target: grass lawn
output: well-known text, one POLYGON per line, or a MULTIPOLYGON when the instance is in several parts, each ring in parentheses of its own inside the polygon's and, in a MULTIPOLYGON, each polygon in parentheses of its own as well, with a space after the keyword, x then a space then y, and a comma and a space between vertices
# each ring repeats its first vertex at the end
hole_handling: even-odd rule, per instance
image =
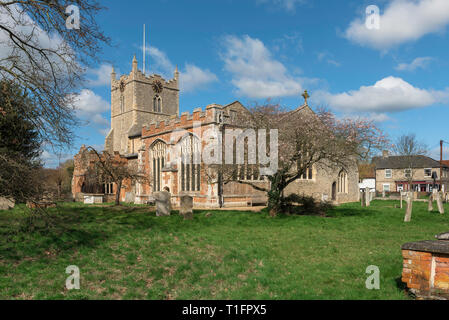
POLYGON ((330 217, 298 216, 271 218, 265 213, 226 211, 196 211, 194 221, 185 221, 176 214, 170 217, 157 217, 145 207, 96 207, 73 203, 60 205, 58 209, 52 209, 54 225, 51 229, 38 228, 32 232, 23 232, 24 218, 23 207, 8 211, 0 211, 0 299, 407 299, 400 281, 402 266, 400 245, 410 241, 432 239, 435 234, 449 230, 449 214, 427 213, 427 203, 415 202, 412 223, 403 223, 404 210, 394 208, 398 201, 373 201, 371 207, 362 209, 358 203, 342 205, 328 213, 330 217), (68 291, 65 287, 65 268, 70 265, 79 266, 81 274, 81 289, 68 291), (365 289, 366 269, 370 264, 380 267, 381 290, 365 289), (212 212, 212 216, 206 217, 206 212, 212 212))

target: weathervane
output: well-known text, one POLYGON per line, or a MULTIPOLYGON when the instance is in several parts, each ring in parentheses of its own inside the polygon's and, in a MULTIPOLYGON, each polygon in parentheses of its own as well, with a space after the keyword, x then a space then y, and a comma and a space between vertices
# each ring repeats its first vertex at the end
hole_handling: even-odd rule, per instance
POLYGON ((306 89, 302 95, 302 97, 303 97, 305 101, 305 105, 308 105, 307 100, 310 96, 309 95, 307 91, 306 89))

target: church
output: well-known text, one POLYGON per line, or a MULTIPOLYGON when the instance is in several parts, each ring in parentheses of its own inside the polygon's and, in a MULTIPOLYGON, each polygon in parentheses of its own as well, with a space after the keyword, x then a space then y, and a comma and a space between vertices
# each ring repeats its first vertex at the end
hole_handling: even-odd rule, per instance
MULTIPOLYGON (((156 74, 147 75, 138 69, 138 61, 133 57, 131 73, 118 77, 113 69, 111 76, 111 128, 105 139, 105 151, 115 155, 128 165, 137 167, 140 172, 147 177, 149 182, 127 181, 120 190, 120 201, 144 204, 152 199, 152 194, 168 187, 172 195, 173 206, 179 205, 181 195, 192 195, 195 207, 202 208, 237 207, 259 205, 265 205, 267 201, 266 193, 256 190, 249 185, 233 181, 224 183, 218 179, 211 179, 214 175, 210 168, 199 161, 184 162, 180 159, 194 159, 200 150, 204 148, 206 132, 218 132, 224 126, 231 128, 240 126, 238 114, 247 110, 240 102, 236 101, 226 105, 210 104, 204 110, 200 108, 194 109, 192 113, 179 111, 179 73, 177 67, 174 71, 173 78, 168 80, 156 74), (180 150, 175 154, 171 151, 180 150)), ((359 177, 356 162, 350 169, 320 170, 314 167, 309 169, 307 174, 290 184, 284 192, 309 195, 318 200, 325 200, 339 203, 359 201, 358 181, 359 177)), ((87 187, 88 169, 80 157, 86 149, 84 145, 75 157, 75 166, 72 184, 72 194, 76 201, 82 200, 84 194, 100 192, 108 203, 113 200, 117 185, 109 183, 102 184, 95 192, 87 187)), ((268 179, 244 165, 239 165, 237 178, 266 188, 269 184, 268 179)), ((308 107, 307 101, 295 110, 313 115, 313 111, 308 107)))

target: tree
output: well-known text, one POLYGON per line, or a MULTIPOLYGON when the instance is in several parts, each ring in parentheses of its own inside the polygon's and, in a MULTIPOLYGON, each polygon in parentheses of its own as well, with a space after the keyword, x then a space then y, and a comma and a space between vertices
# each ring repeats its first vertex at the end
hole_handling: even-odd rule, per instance
POLYGON ((406 135, 403 135, 398 138, 393 146, 393 151, 397 156, 401 156, 401 160, 402 160, 405 166, 404 175, 405 179, 408 181, 409 191, 407 203, 407 208, 404 220, 405 222, 409 222, 411 220, 413 200, 412 191, 413 193, 413 179, 417 165, 417 161, 419 161, 419 156, 426 155, 428 154, 428 147, 423 143, 418 141, 415 134, 410 134, 406 135))
POLYGON ((79 123, 74 111, 75 92, 82 85, 86 67, 98 61, 98 55, 102 44, 109 44, 110 40, 102 32, 94 19, 103 8, 94 0, 55 0, 49 1, 33 0, 7 1, 0 1, 0 46, 2 50, 0 57, 0 78, 13 80, 33 100, 32 109, 24 115, 32 123, 43 140, 54 145, 69 145, 73 139, 72 128, 79 123), (69 17, 65 10, 71 5, 78 8, 81 18, 79 28, 67 28, 66 21, 69 17))
POLYGON ((120 194, 122 187, 126 181, 132 183, 135 181, 142 183, 148 183, 152 180, 144 174, 137 166, 129 162, 117 153, 112 154, 106 151, 100 153, 92 147, 89 146, 84 149, 82 156, 84 162, 83 166, 88 168, 86 176, 92 186, 95 182, 97 186, 107 183, 114 183, 116 187, 115 200, 115 205, 120 205, 120 194), (89 155, 93 155, 94 160, 92 161, 89 155))
POLYGON ((33 109, 33 101, 16 85, 12 81, 4 80, 0 82, 0 196, 5 197, 12 198, 20 202, 38 198, 42 192, 42 186, 38 171, 41 166, 39 159, 41 142, 40 137, 33 123, 26 116, 29 111, 33 109))
MULTIPOLYGON (((374 151, 382 148, 387 140, 378 128, 372 122, 361 119, 345 119, 339 120, 328 110, 321 108, 315 113, 307 106, 291 111, 286 110, 278 105, 269 103, 249 108, 247 113, 242 116, 241 122, 254 129, 278 129, 278 148, 269 152, 278 152, 278 169, 267 177, 270 183, 269 189, 257 183, 236 178, 237 165, 221 165, 217 167, 219 179, 223 179, 224 183, 234 180, 238 183, 251 185, 254 189, 268 193, 268 206, 271 216, 284 212, 287 208, 289 199, 284 196, 284 190, 291 183, 305 174, 313 166, 322 169, 348 168, 356 163, 357 159, 365 159, 372 155, 374 151)), ((224 144, 233 143, 230 141, 225 141, 224 144)), ((257 165, 252 170, 257 170, 257 165)))

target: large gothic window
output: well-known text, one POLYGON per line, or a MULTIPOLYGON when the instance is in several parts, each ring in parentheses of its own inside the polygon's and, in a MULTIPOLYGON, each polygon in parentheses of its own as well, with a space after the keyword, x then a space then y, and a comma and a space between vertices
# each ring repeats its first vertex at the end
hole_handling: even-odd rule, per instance
POLYGON ((344 170, 343 170, 339 173, 338 180, 338 192, 341 193, 348 193, 348 176, 346 171, 344 170))
POLYGON ((153 191, 161 191, 162 183, 162 169, 164 168, 165 164, 166 148, 166 144, 161 141, 156 142, 151 149, 151 161, 150 165, 152 166, 152 173, 153 191))
POLYGON ((201 145, 200 140, 196 137, 190 134, 181 139, 180 144, 181 157, 180 158, 180 179, 181 191, 200 191, 201 181, 200 175, 201 171, 200 159, 201 145))
POLYGON ((156 112, 162 112, 162 100, 160 96, 159 95, 155 95, 153 99, 153 111, 156 112))

